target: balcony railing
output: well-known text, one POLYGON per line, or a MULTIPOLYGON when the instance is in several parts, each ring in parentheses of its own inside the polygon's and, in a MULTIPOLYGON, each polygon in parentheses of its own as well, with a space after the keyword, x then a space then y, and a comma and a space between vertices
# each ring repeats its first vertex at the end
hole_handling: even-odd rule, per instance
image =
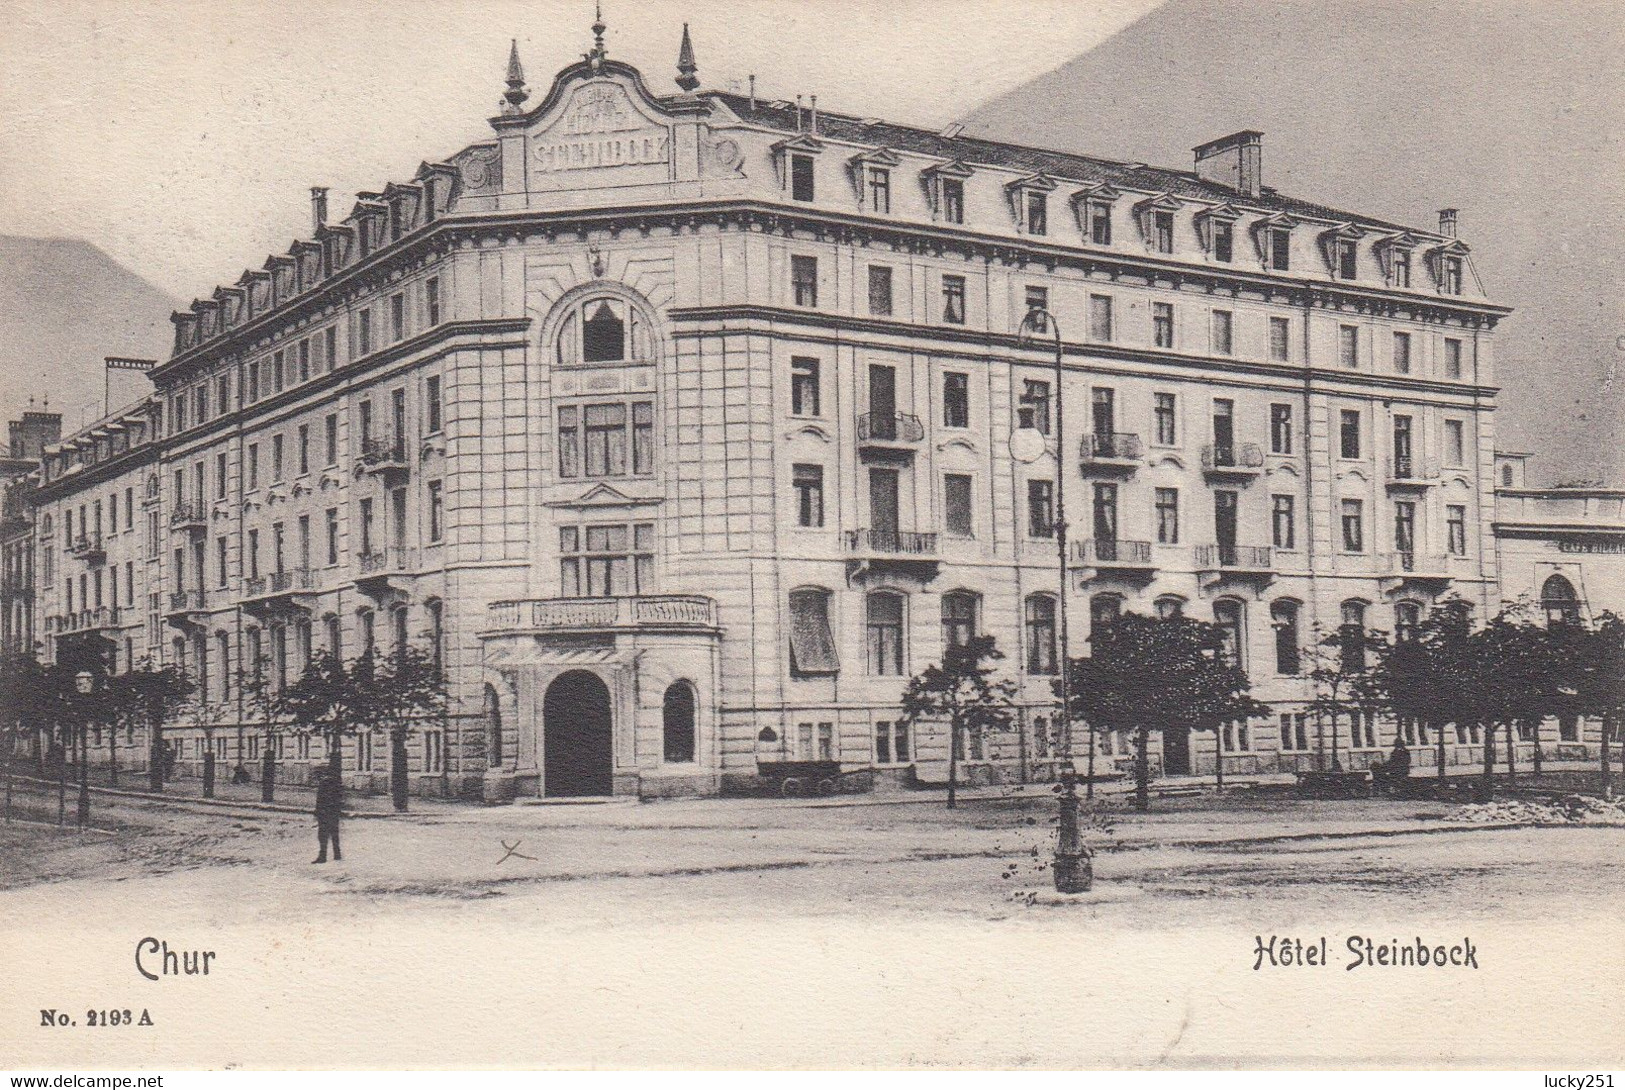
POLYGON ((91 560, 105 556, 105 550, 101 533, 79 534, 72 542, 69 547, 70 554, 76 557, 91 560))
POLYGON ((1074 559, 1085 564, 1100 566, 1150 566, 1152 562, 1152 547, 1150 542, 1115 539, 1089 539, 1073 543, 1074 559))
POLYGON ((93 631, 113 627, 119 623, 119 611, 117 607, 103 606, 60 614, 55 617, 55 631, 59 633, 73 633, 93 631))
POLYGON ((717 628, 717 605, 709 597, 682 595, 654 595, 616 598, 564 598, 494 602, 488 609, 488 627, 493 630, 558 631, 683 628, 717 628))
POLYGON ((306 568, 298 568, 270 573, 270 593, 282 593, 301 590, 309 590, 314 588, 313 572, 306 568))
POLYGON ((937 552, 937 534, 904 531, 860 529, 846 532, 848 551, 855 554, 913 556, 934 556, 937 552))
POLYGON ((1273 571, 1273 552, 1271 547, 1222 543, 1207 545, 1199 545, 1194 549, 1197 568, 1205 571, 1224 570, 1255 571, 1273 571))
POLYGON ((1250 472, 1260 470, 1264 463, 1263 451, 1255 442, 1222 444, 1218 443, 1204 444, 1201 449, 1201 457, 1204 470, 1212 472, 1250 472))
POLYGON ((1386 478, 1390 483, 1422 485, 1436 481, 1440 475, 1438 462, 1413 455, 1396 455, 1388 458, 1386 462, 1386 478))
POLYGON ((360 572, 364 575, 372 575, 405 570, 412 566, 412 551, 404 547, 396 546, 360 554, 359 563, 360 572))
POLYGON ((204 529, 207 525, 207 513, 205 508, 201 503, 183 502, 175 505, 171 514, 170 523, 171 529, 204 529))
POLYGON ((1449 573, 1448 558, 1441 555, 1424 554, 1411 550, 1400 550, 1386 555, 1384 567, 1390 573, 1402 575, 1445 576, 1449 573))
POLYGON ((405 437, 387 434, 363 440, 361 450, 362 461, 368 469, 376 471, 403 471, 409 468, 405 437))
POLYGON ((1138 461, 1142 455, 1142 444, 1137 434, 1112 432, 1106 433, 1094 432, 1085 435, 1081 442, 1081 455, 1084 462, 1111 461, 1138 461))
POLYGON ((267 578, 263 576, 250 576, 244 580, 244 596, 250 598, 263 596, 267 591, 267 578))
POLYGON ((857 418, 858 438, 862 441, 917 443, 924 438, 924 427, 919 418, 910 414, 887 413, 865 413, 857 418))
POLYGON ((202 589, 171 590, 169 597, 169 604, 170 612, 177 612, 201 610, 205 607, 205 593, 202 589))

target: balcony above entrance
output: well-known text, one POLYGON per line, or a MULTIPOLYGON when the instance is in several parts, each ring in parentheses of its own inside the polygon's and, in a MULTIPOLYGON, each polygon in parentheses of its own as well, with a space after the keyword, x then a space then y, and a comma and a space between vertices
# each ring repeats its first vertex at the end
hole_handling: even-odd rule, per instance
POLYGON ((559 598, 498 601, 489 605, 486 634, 567 634, 633 632, 687 632, 713 634, 719 629, 717 603, 709 597, 690 595, 652 595, 611 598, 559 598))

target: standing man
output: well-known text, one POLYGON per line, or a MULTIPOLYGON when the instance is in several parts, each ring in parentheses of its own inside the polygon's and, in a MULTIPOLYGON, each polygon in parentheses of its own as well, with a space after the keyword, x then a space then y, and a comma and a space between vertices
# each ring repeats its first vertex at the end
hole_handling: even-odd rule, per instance
POLYGON ((325 769, 318 774, 314 812, 317 822, 320 848, 319 853, 313 863, 326 863, 328 846, 331 841, 334 861, 341 861, 339 830, 342 807, 342 784, 337 774, 325 769))

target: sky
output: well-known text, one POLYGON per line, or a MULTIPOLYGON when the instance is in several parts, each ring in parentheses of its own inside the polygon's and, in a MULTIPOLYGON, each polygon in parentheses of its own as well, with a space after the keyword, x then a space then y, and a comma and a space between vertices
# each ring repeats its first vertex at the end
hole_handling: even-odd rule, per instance
MULTIPOLYGON (((309 186, 331 186, 334 215, 347 214, 351 194, 409 178, 421 160, 443 157, 491 133, 485 119, 496 113, 510 38, 517 38, 533 96, 544 94, 552 75, 591 46, 589 0, 434 0, 319 0, 299 4, 208 0, 12 0, 0 49, 0 234, 82 237, 183 301, 206 294, 309 232, 309 186)), ((639 66, 657 93, 670 93, 682 23, 689 22, 704 85, 723 89, 755 72, 763 96, 819 95, 823 107, 940 126, 1086 50, 1158 6, 1160 0, 1040 0, 1002 5, 966 0, 684 2, 608 0, 603 9, 609 55, 639 66)))

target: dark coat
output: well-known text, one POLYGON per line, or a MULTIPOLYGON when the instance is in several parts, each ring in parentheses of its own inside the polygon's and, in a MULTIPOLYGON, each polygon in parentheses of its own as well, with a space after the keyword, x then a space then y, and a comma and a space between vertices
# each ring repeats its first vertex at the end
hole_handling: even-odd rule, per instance
POLYGON ((341 815, 343 803, 343 789, 341 781, 333 775, 323 775, 317 786, 314 813, 319 821, 337 821, 341 815))

